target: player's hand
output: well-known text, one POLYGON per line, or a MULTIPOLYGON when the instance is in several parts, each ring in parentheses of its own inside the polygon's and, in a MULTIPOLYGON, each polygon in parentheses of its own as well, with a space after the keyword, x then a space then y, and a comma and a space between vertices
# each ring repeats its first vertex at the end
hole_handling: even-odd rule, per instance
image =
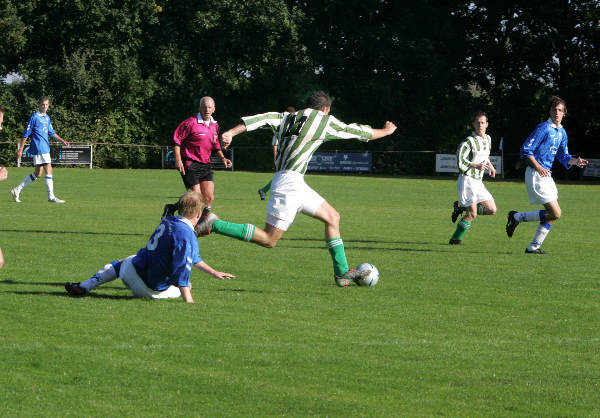
POLYGON ((493 178, 495 178, 496 172, 495 168, 491 165, 488 168, 489 172, 489 176, 493 178))
POLYGON ((6 180, 8 176, 8 172, 6 168, 4 167, 0 167, 0 181, 6 180))
POLYGON ((221 280, 227 279, 231 279, 236 277, 236 276, 229 273, 217 271, 216 270, 213 274, 213 276, 221 280))
POLYGON ((233 137, 233 136, 230 131, 227 131, 222 134, 222 144, 224 149, 227 149, 230 144, 231 144, 233 137))
POLYGON ((70 147, 70 143, 67 141, 63 141, 63 142, 66 147, 70 147))
POLYGON ((540 176, 544 177, 551 176, 551 171, 546 169, 540 165, 539 168, 536 169, 540 176))
POLYGON ((576 158, 572 158, 569 162, 570 164, 575 165, 581 168, 586 167, 589 163, 589 161, 581 158, 582 157, 578 157, 576 158))
POLYGON ((18 149, 16 153, 18 159, 20 159, 22 157, 23 149, 18 149))
POLYGON ((397 128, 395 124, 394 123, 390 121, 386 121, 386 122, 384 125, 383 130, 386 131, 387 135, 394 133, 397 128))
POLYGON ((183 175, 185 175, 185 169, 184 165, 182 161, 176 161, 176 166, 179 172, 183 175))
POLYGON ((232 164, 231 160, 230 160, 226 158, 225 158, 222 160, 225 166, 225 168, 231 168, 232 164))

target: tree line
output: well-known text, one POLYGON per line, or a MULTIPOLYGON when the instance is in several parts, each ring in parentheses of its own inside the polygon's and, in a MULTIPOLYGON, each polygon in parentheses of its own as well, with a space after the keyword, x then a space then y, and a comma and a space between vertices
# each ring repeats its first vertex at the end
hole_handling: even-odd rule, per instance
MULTIPOLYGON (((225 129, 236 123, 239 116, 270 110, 283 110, 288 106, 301 107, 308 91, 321 88, 335 97, 332 113, 344 121, 368 123, 376 127, 391 119, 400 127, 393 137, 364 146, 372 150, 430 150, 452 152, 469 131, 472 112, 484 109, 490 116, 490 132, 496 145, 503 136, 505 151, 515 153, 536 124, 547 118, 545 103, 551 93, 566 99, 569 113, 565 121, 571 150, 588 155, 600 154, 600 100, 600 6, 596 0, 503 1, 437 1, 403 2, 391 0, 254 0, 240 1, 162 0, 2 0, 0 12, 0 75, 17 74, 17 81, 0 84, 0 104, 6 109, 5 126, 0 141, 17 141, 30 114, 37 108, 37 99, 44 94, 52 98, 50 113, 57 131, 70 142, 88 142, 168 145, 176 124, 196 111, 198 98, 210 94, 217 102, 216 118, 225 129)), ((152 165, 140 150, 114 158, 114 152, 95 156, 98 165, 123 167, 152 165)), ((270 145, 269 135, 257 134, 243 139, 247 145, 270 145)), ((352 143, 341 145, 356 148, 363 145, 352 143)))

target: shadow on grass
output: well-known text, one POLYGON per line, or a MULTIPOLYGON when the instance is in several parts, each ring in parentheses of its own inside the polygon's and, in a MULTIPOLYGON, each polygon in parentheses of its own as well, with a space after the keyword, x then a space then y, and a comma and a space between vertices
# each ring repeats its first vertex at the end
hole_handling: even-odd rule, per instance
POLYGON ((132 233, 104 232, 77 231, 54 231, 34 230, 0 229, 0 232, 6 232, 29 233, 52 234, 68 234, 89 235, 93 235, 126 236, 145 236, 148 234, 132 233))
MULTIPOLYGON (((20 281, 9 279, 4 280, 0 280, 0 284, 17 285, 28 285, 51 286, 56 286, 64 288, 65 282, 42 282, 24 281, 20 281)), ((114 289, 118 290, 125 289, 124 287, 116 286, 107 286, 103 285, 102 288, 105 289, 114 289)))
POLYGON ((103 299, 122 300, 137 299, 134 295, 111 295, 91 293, 83 297, 77 297, 71 296, 64 291, 63 292, 51 291, 47 292, 39 291, 5 291, 4 293, 11 293, 17 295, 27 295, 50 296, 56 296, 63 297, 71 299, 83 299, 92 298, 103 299))

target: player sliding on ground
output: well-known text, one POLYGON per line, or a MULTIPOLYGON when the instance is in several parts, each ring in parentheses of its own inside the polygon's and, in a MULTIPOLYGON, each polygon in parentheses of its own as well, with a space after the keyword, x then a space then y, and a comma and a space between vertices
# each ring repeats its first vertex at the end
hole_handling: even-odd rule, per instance
POLYGON ((306 108, 293 113, 284 113, 270 112, 242 118, 242 123, 223 133, 222 140, 224 147, 228 147, 236 135, 263 127, 271 128, 278 138, 278 151, 275 162, 276 172, 272 180, 270 196, 267 205, 265 230, 258 228, 251 224, 237 224, 220 220, 215 214, 211 214, 195 228, 199 235, 206 235, 212 232, 255 243, 268 248, 274 247, 292 223, 297 213, 301 212, 322 221, 325 225, 325 233, 326 243, 333 262, 335 283, 339 286, 347 286, 367 275, 369 271, 360 271, 349 269, 339 227, 340 215, 327 201, 305 183, 304 176, 311 157, 321 144, 327 141, 341 139, 357 139, 364 141, 374 140, 392 134, 396 129, 394 123, 387 121, 382 129, 372 129, 369 125, 345 124, 329 114, 333 99, 321 91, 316 91, 309 97, 306 108))
POLYGON ((100 285, 120 277, 124 283, 128 286, 135 296, 142 298, 162 299, 182 297, 185 302, 193 302, 191 291, 190 275, 192 266, 219 279, 227 279, 236 277, 231 274, 217 271, 204 262, 199 253, 197 239, 193 229, 202 215, 205 205, 202 195, 198 192, 188 192, 180 198, 178 202, 180 216, 170 216, 163 219, 149 240, 146 246, 138 251, 136 255, 120 260, 116 260, 106 265, 87 280, 81 283, 65 283, 65 288, 71 296, 85 296, 93 289, 100 285))

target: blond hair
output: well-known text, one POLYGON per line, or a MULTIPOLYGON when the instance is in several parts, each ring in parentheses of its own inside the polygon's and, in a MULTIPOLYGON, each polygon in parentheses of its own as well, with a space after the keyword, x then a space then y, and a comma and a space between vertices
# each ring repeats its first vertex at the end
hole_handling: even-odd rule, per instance
POLYGON ((180 215, 187 218, 191 218, 202 212, 205 206, 204 198, 201 193, 192 191, 191 191, 181 196, 178 202, 178 211, 180 215))

